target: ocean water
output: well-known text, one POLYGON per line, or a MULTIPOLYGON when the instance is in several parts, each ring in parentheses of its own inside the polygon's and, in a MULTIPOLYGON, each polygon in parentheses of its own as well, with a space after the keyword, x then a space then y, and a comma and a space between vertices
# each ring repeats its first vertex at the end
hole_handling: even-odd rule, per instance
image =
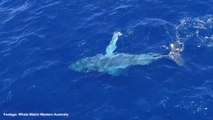
POLYGON ((51 120, 55 119, 66 120, 213 120, 213 11, 213 0, 72 0, 68 1, 54 0, 0 0, 0 115, 0 120, 35 120, 42 119, 51 120), (84 73, 73 71, 67 67, 79 59, 92 56, 105 52, 106 47, 109 43, 113 34, 116 31, 120 31, 124 35, 118 40, 116 52, 122 52, 132 54, 139 54, 153 52, 167 55, 170 50, 169 45, 177 40, 183 41, 184 47, 182 54, 184 62, 184 66, 179 66, 169 59, 160 59, 148 65, 142 66, 131 66, 124 74, 117 76, 112 76, 108 74, 96 72, 84 73), (3 115, 3 113, 68 113, 69 117, 8 117, 3 115))

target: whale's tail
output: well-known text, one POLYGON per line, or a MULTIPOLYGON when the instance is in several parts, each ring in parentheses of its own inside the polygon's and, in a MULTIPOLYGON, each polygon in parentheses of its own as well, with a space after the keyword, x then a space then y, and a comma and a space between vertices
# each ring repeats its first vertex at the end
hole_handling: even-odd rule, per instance
POLYGON ((182 66, 184 65, 184 62, 181 56, 181 52, 182 52, 184 48, 184 44, 180 41, 178 40, 173 43, 171 44, 170 45, 171 52, 170 50, 168 57, 176 63, 177 65, 182 66))

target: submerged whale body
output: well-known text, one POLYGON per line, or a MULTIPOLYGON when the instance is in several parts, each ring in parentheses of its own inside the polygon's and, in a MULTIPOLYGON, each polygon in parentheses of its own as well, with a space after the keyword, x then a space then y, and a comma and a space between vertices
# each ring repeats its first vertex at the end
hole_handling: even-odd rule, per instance
POLYGON ((120 53, 112 56, 108 56, 101 54, 99 54, 93 57, 88 57, 80 60, 70 66, 70 68, 76 71, 81 72, 90 72, 94 71, 103 72, 113 75, 117 75, 123 70, 128 67, 135 65, 145 65, 150 63, 154 61, 163 57, 163 55, 153 53, 137 55, 126 54, 124 53, 120 53))
POLYGON ((113 75, 119 75, 121 71, 122 71, 131 66, 138 65, 146 65, 151 63, 155 61, 164 57, 168 57, 172 58, 171 55, 163 55, 156 53, 136 54, 118 53, 114 53, 115 49, 117 48, 116 44, 119 37, 119 36, 123 35, 119 32, 115 32, 110 43, 107 47, 106 50, 106 54, 97 54, 97 55, 92 57, 88 57, 81 59, 74 63, 69 66, 69 68, 75 71, 81 72, 85 72, 85 73, 94 71, 106 73, 113 75))

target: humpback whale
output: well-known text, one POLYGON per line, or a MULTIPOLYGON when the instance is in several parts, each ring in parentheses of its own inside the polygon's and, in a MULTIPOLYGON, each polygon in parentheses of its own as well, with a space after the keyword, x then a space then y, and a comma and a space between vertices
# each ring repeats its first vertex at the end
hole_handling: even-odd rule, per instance
POLYGON ((123 35, 122 34, 121 32, 116 32, 114 33, 109 45, 106 48, 106 53, 104 54, 98 54, 92 57, 87 57, 79 60, 69 66, 69 68, 75 71, 82 72, 86 72, 84 73, 91 72, 95 72, 93 71, 105 73, 115 76, 123 72, 120 72, 131 66, 140 65, 147 65, 157 60, 165 57, 170 58, 180 64, 178 60, 179 60, 179 55, 181 51, 175 50, 178 46, 178 44, 174 44, 177 46, 175 48, 173 44, 173 47, 171 46, 172 49, 169 55, 164 55, 156 53, 152 53, 140 54, 117 53, 113 52, 115 51, 117 47, 116 44, 118 40, 119 37, 123 35))

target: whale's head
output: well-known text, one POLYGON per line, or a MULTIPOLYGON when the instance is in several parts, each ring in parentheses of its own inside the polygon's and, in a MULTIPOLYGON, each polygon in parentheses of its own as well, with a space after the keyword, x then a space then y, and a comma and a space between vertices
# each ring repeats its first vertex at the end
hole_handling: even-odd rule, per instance
POLYGON ((80 72, 88 72, 92 71, 92 66, 87 63, 87 62, 83 60, 80 60, 70 65, 69 68, 75 71, 80 72))
POLYGON ((99 71, 100 67, 99 62, 101 56, 99 57, 98 55, 94 57, 89 57, 82 59, 79 60, 69 66, 69 68, 75 71, 80 72, 86 72, 84 73, 95 71, 99 71))

